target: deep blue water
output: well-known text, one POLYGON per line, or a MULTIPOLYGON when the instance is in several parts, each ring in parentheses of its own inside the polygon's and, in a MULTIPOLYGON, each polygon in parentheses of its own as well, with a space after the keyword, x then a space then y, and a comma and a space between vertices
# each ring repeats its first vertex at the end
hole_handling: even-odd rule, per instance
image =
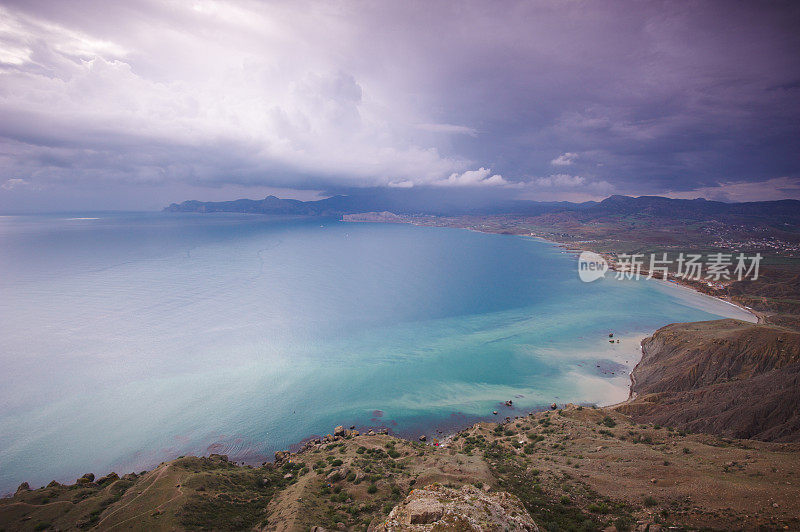
POLYGON ((629 372, 638 359, 640 338, 666 323, 743 315, 737 308, 663 283, 606 279, 589 284, 578 281, 575 258, 548 243, 522 237, 482 234, 463 230, 240 215, 109 214, 0 217, 0 490, 3 494, 25 480, 37 486, 52 480, 71 481, 84 472, 136 471, 181 454, 223 452, 235 459, 257 460, 308 436, 330 432, 335 425, 385 426, 402 435, 436 434, 499 411, 510 416, 556 402, 612 403, 626 398, 629 372), (498 406, 507 399, 514 399, 514 409, 498 406), (610 330, 622 341, 608 344, 610 330))

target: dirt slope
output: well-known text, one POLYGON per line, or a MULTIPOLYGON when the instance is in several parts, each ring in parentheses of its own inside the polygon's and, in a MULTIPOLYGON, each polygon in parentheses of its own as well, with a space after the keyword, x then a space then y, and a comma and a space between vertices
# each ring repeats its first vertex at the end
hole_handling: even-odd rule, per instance
POLYGON ((643 342, 643 358, 634 370, 632 391, 636 399, 617 408, 637 420, 732 437, 784 442, 800 442, 800 334, 796 330, 774 325, 757 325, 734 320, 717 321, 676 324, 665 326, 643 342))

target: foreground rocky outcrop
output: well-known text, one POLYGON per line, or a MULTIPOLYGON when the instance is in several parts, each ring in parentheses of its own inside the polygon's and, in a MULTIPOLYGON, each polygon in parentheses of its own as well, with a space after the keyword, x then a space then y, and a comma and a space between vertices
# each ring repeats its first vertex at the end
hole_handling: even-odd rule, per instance
POLYGON ((467 484, 459 489, 448 488, 436 483, 424 488, 413 490, 406 499, 392 510, 386 521, 374 528, 374 532, 427 531, 504 531, 531 531, 538 532, 538 528, 520 500, 507 492, 498 492, 490 493, 467 484))
POLYGON ((774 325, 754 324, 728 319, 705 322, 674 324, 662 328, 643 342, 643 358, 632 373, 632 400, 616 408, 637 420, 730 437, 782 442, 800 442, 800 333, 792 329, 774 325))

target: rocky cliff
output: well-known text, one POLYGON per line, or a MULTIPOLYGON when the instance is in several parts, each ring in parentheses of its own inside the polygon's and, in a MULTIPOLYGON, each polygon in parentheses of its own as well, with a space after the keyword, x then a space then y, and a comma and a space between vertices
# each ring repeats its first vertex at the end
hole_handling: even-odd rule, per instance
POLYGON ((783 442, 800 442, 800 332, 776 325, 757 325, 730 319, 706 322, 675 324, 664 327, 643 342, 643 356, 632 375, 632 400, 617 408, 635 419, 700 432, 705 432, 731 437, 783 442))

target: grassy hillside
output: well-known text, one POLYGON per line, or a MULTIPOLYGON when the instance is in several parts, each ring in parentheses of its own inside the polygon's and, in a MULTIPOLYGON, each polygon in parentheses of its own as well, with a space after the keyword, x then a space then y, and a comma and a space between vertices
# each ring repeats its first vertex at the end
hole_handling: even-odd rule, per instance
POLYGON ((616 411, 569 406, 561 410, 523 416, 502 424, 480 423, 458 434, 442 448, 383 435, 355 435, 309 447, 276 463, 256 468, 232 464, 222 456, 180 458, 143 474, 83 481, 69 486, 54 485, 30 491, 22 489, 13 498, 0 500, 0 528, 7 530, 99 530, 252 529, 309 531, 312 526, 364 530, 381 522, 412 489, 435 483, 453 487, 469 484, 493 491, 506 491, 518 497, 542 530, 598 530, 613 524, 622 530, 649 523, 713 529, 799 527, 797 502, 800 498, 800 447, 796 445, 737 440, 680 432, 668 427, 637 424, 616 411))

